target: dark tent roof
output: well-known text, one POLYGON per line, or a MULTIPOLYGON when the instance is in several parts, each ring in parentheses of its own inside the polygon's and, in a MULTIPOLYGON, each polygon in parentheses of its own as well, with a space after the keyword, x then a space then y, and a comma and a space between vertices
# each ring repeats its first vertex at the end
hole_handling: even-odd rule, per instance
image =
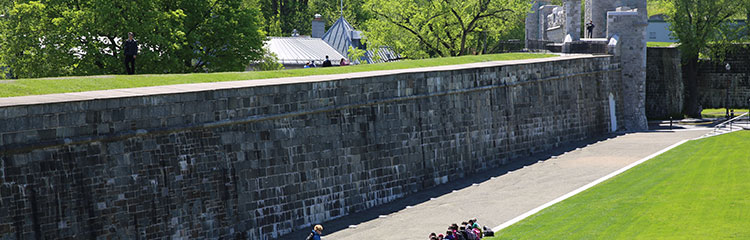
POLYGON ((352 32, 355 29, 341 16, 328 30, 323 36, 322 39, 344 56, 347 56, 349 46, 352 46, 352 32))

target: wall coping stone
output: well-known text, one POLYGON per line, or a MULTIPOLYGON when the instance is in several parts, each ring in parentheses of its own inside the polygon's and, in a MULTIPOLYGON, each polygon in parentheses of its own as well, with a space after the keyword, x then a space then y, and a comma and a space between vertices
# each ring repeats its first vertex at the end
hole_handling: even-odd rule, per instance
POLYGON ((396 75, 408 73, 452 71, 457 70, 480 68, 518 65, 536 63, 562 61, 578 59, 610 57, 612 55, 568 54, 555 57, 531 59, 496 61, 429 67, 349 73, 341 74, 262 79, 203 83, 197 83, 157 86, 133 88, 104 90, 81 92, 23 96, 0 98, 0 108, 6 107, 82 101, 148 96, 196 92, 277 85, 320 82, 380 76, 396 75))

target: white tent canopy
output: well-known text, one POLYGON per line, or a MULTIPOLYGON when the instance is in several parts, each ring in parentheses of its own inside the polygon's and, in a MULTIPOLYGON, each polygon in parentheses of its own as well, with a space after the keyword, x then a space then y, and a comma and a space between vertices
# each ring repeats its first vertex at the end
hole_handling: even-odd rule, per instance
POLYGON ((319 66, 325 60, 325 56, 329 56, 329 58, 334 65, 338 65, 340 59, 345 57, 320 38, 298 37, 271 37, 266 43, 267 48, 272 52, 276 54, 279 60, 279 63, 286 65, 304 65, 306 62, 313 61, 319 66))

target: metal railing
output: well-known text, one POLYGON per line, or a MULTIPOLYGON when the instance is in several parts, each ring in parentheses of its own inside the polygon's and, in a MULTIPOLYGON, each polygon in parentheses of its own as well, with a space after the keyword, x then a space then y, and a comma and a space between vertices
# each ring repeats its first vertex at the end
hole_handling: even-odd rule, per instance
MULTIPOLYGON (((719 124, 715 126, 712 132, 714 134, 722 129, 727 128, 728 125, 729 131, 732 131, 734 122, 735 122, 742 119, 743 117, 748 116, 748 113, 743 113, 743 114, 736 117, 730 119, 719 124)), ((750 122, 750 118, 748 121, 750 122)))

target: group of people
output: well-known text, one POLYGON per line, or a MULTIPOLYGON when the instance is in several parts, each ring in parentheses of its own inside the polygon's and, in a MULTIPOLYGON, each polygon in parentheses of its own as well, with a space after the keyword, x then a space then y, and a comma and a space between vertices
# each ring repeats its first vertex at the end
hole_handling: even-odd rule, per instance
MULTIPOLYGON (((472 218, 466 222, 462 222, 460 226, 455 223, 449 226, 445 234, 441 234, 431 233, 429 236, 429 240, 480 240, 484 236, 494 236, 494 232, 486 227, 482 228, 479 225, 476 218, 472 218)), ((321 240, 322 233, 323 229, 322 225, 315 225, 306 240, 321 240)))
POLYGON ((445 234, 441 234, 431 233, 429 236, 429 240, 480 240, 484 236, 492 236, 495 234, 493 232, 485 227, 484 231, 477 222, 476 217, 465 222, 462 222, 460 226, 455 223, 449 226, 445 234))
MULTIPOLYGON (((333 66, 330 60, 329 59, 329 55, 328 57, 326 54, 325 59, 322 64, 322 67, 329 67, 333 66)), ((304 68, 309 68, 318 67, 315 63, 314 59, 313 61, 306 62, 304 68)), ((341 58, 339 66, 346 66, 350 64, 343 58, 341 58)))

